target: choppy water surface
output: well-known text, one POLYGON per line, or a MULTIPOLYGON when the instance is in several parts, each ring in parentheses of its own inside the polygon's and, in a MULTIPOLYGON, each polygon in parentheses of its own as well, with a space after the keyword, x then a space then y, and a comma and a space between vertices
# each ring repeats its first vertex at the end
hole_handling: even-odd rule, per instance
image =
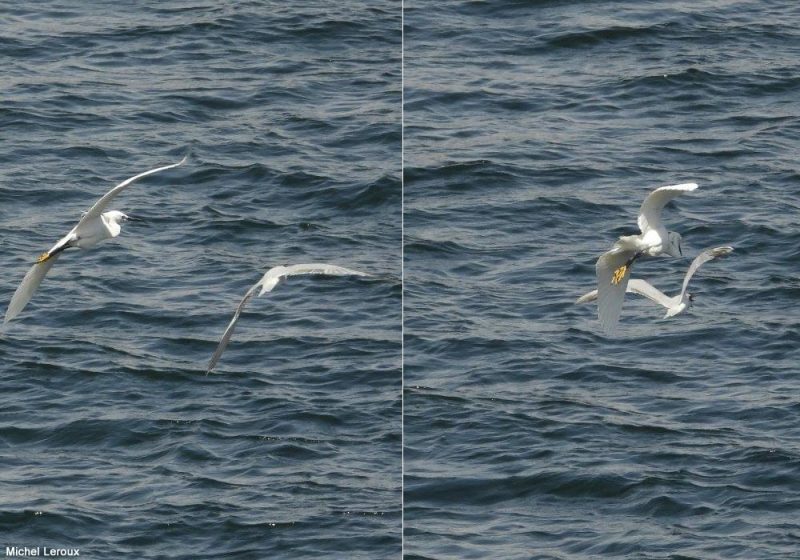
POLYGON ((800 379, 798 375, 799 213, 797 158, 800 127, 800 12, 789 2, 452 2, 406 1, 405 364, 405 549, 408 558, 477 558, 786 559, 800 556, 800 379), (668 206, 666 223, 683 234, 686 258, 643 261, 634 271, 669 293, 676 293, 690 258, 705 247, 730 244, 736 248, 732 257, 707 264, 693 280, 694 309, 672 320, 660 321, 663 311, 633 297, 627 300, 617 338, 600 333, 592 306, 576 307, 573 299, 594 286, 594 261, 619 235, 633 231, 640 200, 657 185, 697 181, 701 188, 668 206))
POLYGON ((184 167, 148 178, 122 195, 114 206, 144 220, 126 225, 121 236, 84 253, 74 249, 60 259, 27 309, 0 337, 0 463, 0 545, 79 547, 83 558, 388 558, 400 555, 400 18, 398 2, 172 2, 147 3, 51 2, 5 8, 0 26, 0 51, 3 57, 0 160, 1 301, 7 302, 34 258, 70 229, 82 212, 115 183, 146 169, 178 160, 190 145, 194 155, 184 167), (203 377, 205 366, 240 297, 270 265, 316 261, 331 262, 373 273, 375 278, 296 278, 249 305, 214 376, 203 377))

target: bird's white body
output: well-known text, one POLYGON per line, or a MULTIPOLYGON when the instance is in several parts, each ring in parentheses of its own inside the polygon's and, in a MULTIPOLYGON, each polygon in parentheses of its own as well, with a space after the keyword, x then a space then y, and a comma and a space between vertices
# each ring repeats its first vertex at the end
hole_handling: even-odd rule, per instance
POLYGON ((661 187, 651 192, 642 203, 637 220, 641 234, 635 235, 621 236, 609 251, 600 256, 596 264, 596 271, 598 286, 598 315, 602 328, 608 333, 613 332, 618 322, 633 262, 639 258, 665 255, 678 257, 682 255, 680 234, 666 229, 661 220, 662 210, 668 202, 681 194, 695 190, 698 186, 694 182, 661 187))
POLYGON ((231 337, 241 313, 249 300, 256 294, 256 290, 260 289, 258 296, 270 291, 275 288, 281 280, 293 275, 317 275, 340 276, 346 275, 369 276, 365 273, 332 264, 318 263, 282 265, 271 268, 247 291, 237 307, 231 320, 221 338, 207 368, 206 375, 213 369, 219 360, 231 337))
POLYGON ((661 231, 656 229, 650 229, 639 235, 621 236, 615 244, 612 250, 627 252, 632 252, 641 256, 648 256, 653 257, 667 255, 676 257, 681 256, 680 241, 680 235, 674 232, 661 231))
POLYGON ((56 243, 46 254, 52 255, 61 248, 74 247, 82 249, 87 249, 93 247, 104 240, 116 237, 121 233, 121 223, 127 220, 129 217, 120 211, 112 210, 77 225, 65 236, 56 243))
MULTIPOLYGON (((647 298, 666 309, 665 318, 673 317, 684 312, 691 304, 692 296, 687 289, 689 281, 698 269, 706 262, 730 254, 734 249, 729 246, 721 246, 703 251, 693 260, 685 274, 681 292, 674 296, 668 296, 644 280, 640 279, 630 279, 626 287, 627 292, 638 294, 647 298)), ((585 303, 598 299, 598 290, 593 290, 576 299, 576 303, 585 303)))
POLYGON ((118 194, 136 180, 145 176, 182 165, 187 160, 188 154, 180 162, 146 171, 130 178, 117 185, 97 201, 81 218, 76 226, 38 259, 28 272, 14 294, 5 315, 4 324, 13 319, 25 308, 43 279, 62 251, 72 247, 87 249, 93 247, 104 240, 116 237, 121 233, 121 223, 129 219, 124 213, 115 210, 103 211, 118 194))
POLYGON ((671 305, 667 310, 665 314, 664 318, 668 318, 679 314, 689 307, 688 294, 686 298, 681 300, 682 301, 675 302, 673 297, 671 305))

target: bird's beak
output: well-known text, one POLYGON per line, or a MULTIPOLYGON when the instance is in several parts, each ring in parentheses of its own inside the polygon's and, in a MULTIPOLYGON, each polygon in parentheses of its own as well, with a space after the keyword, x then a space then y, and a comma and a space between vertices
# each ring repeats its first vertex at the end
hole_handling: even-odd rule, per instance
POLYGON ((126 215, 126 221, 142 222, 146 221, 144 219, 136 216, 126 215))

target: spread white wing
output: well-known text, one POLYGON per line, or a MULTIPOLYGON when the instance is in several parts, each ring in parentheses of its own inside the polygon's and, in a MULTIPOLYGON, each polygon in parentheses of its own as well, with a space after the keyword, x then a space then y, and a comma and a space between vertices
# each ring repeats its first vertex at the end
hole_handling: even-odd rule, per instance
POLYGON ((183 164, 187 161, 188 153, 180 162, 152 169, 139 174, 127 179, 113 188, 98 200, 82 217, 79 222, 77 228, 85 223, 100 216, 111 202, 126 188, 135 181, 146 176, 177 167, 183 164))
POLYGON ((15 318, 26 306, 41 283, 47 273, 60 255, 56 254, 47 260, 33 265, 28 271, 12 297, 5 315, 4 323, 7 323, 15 318))
POLYGON ((252 286, 247 292, 237 307, 233 316, 221 338, 215 351, 207 367, 206 375, 208 375, 218 362, 228 343, 234 331, 235 326, 240 316, 242 311, 250 299, 252 298, 260 284, 260 282, 252 286))
POLYGON ((629 250, 612 249, 600 257, 596 264, 596 271, 598 286, 598 316, 602 329, 607 333, 613 333, 618 323, 630 274, 631 265, 626 263, 635 255, 635 251, 629 250))
POLYGON ((628 284, 627 291, 641 295, 662 306, 668 309, 671 308, 675 298, 668 296, 653 286, 643 279, 631 279, 628 284))
POLYGON ((323 263, 310 263, 308 264, 298 264, 286 266, 277 266, 270 269, 266 272, 261 281, 262 287, 260 294, 261 295, 272 290, 282 278, 298 275, 318 275, 341 276, 346 275, 367 276, 367 274, 362 272, 335 265, 323 263))
POLYGON ((575 302, 575 304, 580 304, 589 302, 597 300, 598 294, 598 290, 595 289, 584 294, 578 298, 575 302))
POLYGON ((682 298, 686 291, 690 280, 695 273, 704 263, 719 257, 725 256, 729 254, 733 251, 733 247, 727 246, 722 246, 702 251, 692 262, 684 278, 682 289, 680 296, 682 298))
POLYGON ((304 274, 317 274, 335 276, 349 275, 362 276, 367 276, 366 273, 331 264, 321 263, 311 263, 309 264, 298 264, 285 267, 286 271, 284 275, 288 276, 304 274))
POLYGON ((663 226, 661 219, 662 210, 669 201, 686 192, 692 191, 698 188, 698 184, 693 183, 680 184, 661 187, 651 192, 642 203, 637 222, 642 233, 646 233, 649 229, 661 230, 663 226))
MULTIPOLYGON (((644 296, 658 304, 668 308, 673 298, 671 298, 645 281, 640 279, 630 279, 626 288, 626 292, 633 293, 644 296)), ((598 296, 598 290, 592 290, 578 298, 575 303, 578 304, 590 302, 596 300, 598 296)))

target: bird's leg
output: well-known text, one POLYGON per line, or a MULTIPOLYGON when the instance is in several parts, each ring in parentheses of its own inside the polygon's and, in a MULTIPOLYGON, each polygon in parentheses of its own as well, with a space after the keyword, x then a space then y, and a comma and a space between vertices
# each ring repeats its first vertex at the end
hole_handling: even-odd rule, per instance
POLYGON ((53 255, 48 252, 44 252, 37 258, 36 263, 39 264, 44 262, 50 259, 53 255))
POLYGON ((627 263, 622 265, 615 270, 611 279, 611 285, 618 285, 622 280, 625 276, 627 272, 628 267, 627 263))
POLYGON ((66 242, 59 246, 43 253, 39 256, 36 262, 38 264, 42 263, 48 260, 71 246, 72 246, 70 242, 66 242))
POLYGON ((637 252, 629 259, 622 265, 615 270, 612 276, 611 281, 611 285, 616 285, 620 284, 625 277, 633 263, 633 262, 643 254, 642 252, 637 252))

